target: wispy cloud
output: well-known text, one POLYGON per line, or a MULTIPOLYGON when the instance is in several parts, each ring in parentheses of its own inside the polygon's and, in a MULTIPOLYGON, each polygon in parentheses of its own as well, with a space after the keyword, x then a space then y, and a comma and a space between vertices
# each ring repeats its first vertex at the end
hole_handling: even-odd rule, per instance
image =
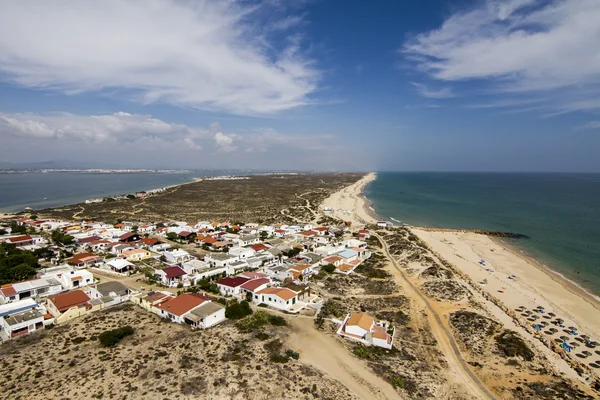
POLYGON ((412 82, 411 84, 416 88, 420 95, 426 98, 440 99, 456 97, 450 88, 432 89, 425 85, 420 83, 412 82))
MULTIPOLYGON (((453 14, 437 29, 416 35, 404 43, 401 52, 421 70, 434 78, 445 82, 470 80, 488 84, 490 89, 497 92, 530 93, 544 90, 555 94, 566 88, 576 95, 582 87, 600 83, 600 2, 596 0, 488 0, 479 3, 477 7, 453 14)), ((585 97, 581 102, 572 98, 565 110, 589 110, 591 103, 589 95, 582 92, 578 96, 585 97)))
POLYGON ((107 91, 126 98, 144 103, 160 102, 206 110, 215 110, 244 115, 268 114, 312 103, 311 96, 317 89, 320 75, 313 60, 304 55, 297 34, 294 41, 272 40, 276 30, 279 40, 283 33, 291 36, 302 21, 302 16, 275 14, 279 19, 274 21, 267 11, 268 3, 253 2, 252 6, 241 0, 172 1, 160 0, 132 1, 108 0, 31 0, 25 5, 21 2, 6 2, 0 14, 0 77, 6 81, 26 87, 73 93, 107 91))
POLYGON ((577 130, 591 130, 600 129, 600 121, 592 121, 588 123, 577 128, 577 130))

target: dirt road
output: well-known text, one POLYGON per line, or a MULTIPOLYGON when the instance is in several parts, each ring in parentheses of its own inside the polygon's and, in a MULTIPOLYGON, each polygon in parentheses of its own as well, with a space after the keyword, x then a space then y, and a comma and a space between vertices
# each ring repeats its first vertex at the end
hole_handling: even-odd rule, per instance
POLYGON ((432 332, 446 358, 449 367, 457 378, 463 381, 472 394, 479 398, 486 399, 495 399, 494 396, 471 370, 463 359, 458 348, 457 344, 452 335, 443 323, 439 315, 435 310, 429 301, 408 279, 393 257, 389 252, 387 244, 378 234, 371 233, 378 238, 383 245, 383 250, 386 256, 391 262, 394 268, 393 273, 399 284, 404 284, 403 286, 407 289, 407 293, 412 292, 412 298, 422 301, 426 308, 432 332))
POLYGON ((293 349, 297 349, 301 356, 300 360, 326 373, 331 377, 338 380, 358 397, 365 400, 378 399, 403 399, 400 395, 391 385, 375 374, 361 361, 353 356, 349 351, 332 337, 315 329, 313 319, 301 318, 290 318, 289 321, 292 327, 292 333, 288 339, 288 346, 293 349))

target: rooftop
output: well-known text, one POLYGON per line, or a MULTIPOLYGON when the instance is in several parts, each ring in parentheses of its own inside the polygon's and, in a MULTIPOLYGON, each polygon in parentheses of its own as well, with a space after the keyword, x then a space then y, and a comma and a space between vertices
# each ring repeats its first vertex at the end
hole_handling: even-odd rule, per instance
POLYGON ((204 302, 205 298, 199 294, 193 293, 186 293, 178 296, 159 305, 158 307, 172 314, 179 316, 183 315, 204 302))

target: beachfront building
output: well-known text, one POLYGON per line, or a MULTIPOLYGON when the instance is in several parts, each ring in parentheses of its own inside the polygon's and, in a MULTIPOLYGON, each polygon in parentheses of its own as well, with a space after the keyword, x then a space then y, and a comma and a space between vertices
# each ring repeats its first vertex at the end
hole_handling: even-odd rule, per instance
POLYGON ((35 299, 40 297, 49 296, 61 292, 63 288, 60 282, 52 277, 47 279, 35 279, 27 281, 3 285, 0 289, 0 304, 4 304, 14 302, 25 299, 31 298, 35 299))
POLYGON ((298 301, 298 294, 290 289, 284 288, 269 287, 257 292, 256 291, 253 301, 260 304, 265 304, 271 307, 284 311, 292 312, 294 309, 298 301))
POLYGON ((353 314, 348 314, 340 326, 337 332, 338 335, 360 342, 367 345, 371 345, 381 347, 388 349, 392 348, 395 329, 391 327, 389 323, 385 321, 378 321, 364 313, 355 313, 353 314))
POLYGON ((108 281, 96 285, 90 289, 90 297, 93 299, 101 299, 104 304, 104 307, 108 307, 114 305, 119 304, 130 299, 131 290, 120 282, 116 281, 108 281))
POLYGON ((39 311, 35 309, 31 309, 17 313, 16 313, 2 317, 0 317, 0 330, 2 334, 0 336, 3 340, 11 339, 31 333, 44 328, 44 324, 45 316, 39 311))
POLYGON ((49 297, 46 306, 50 314, 54 317, 57 324, 63 323, 96 310, 103 308, 102 302, 100 300, 92 301, 88 295, 81 290, 74 290, 74 291, 63 293, 49 297))
POLYGON ((226 319, 224 306, 216 302, 210 301, 206 301, 199 306, 193 309, 183 316, 184 322, 191 325, 192 329, 205 329, 218 324, 226 319))

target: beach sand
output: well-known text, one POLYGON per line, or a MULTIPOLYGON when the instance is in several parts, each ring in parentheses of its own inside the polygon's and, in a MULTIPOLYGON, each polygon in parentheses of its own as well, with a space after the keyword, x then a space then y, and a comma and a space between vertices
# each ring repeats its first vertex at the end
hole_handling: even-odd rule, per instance
POLYGON ((412 231, 423 240, 435 251, 477 282, 487 279, 487 283, 482 287, 493 296, 497 298, 509 308, 513 310, 520 306, 532 309, 541 306, 548 312, 553 312, 565 320, 565 326, 575 326, 581 332, 600 340, 600 302, 570 282, 534 263, 524 256, 485 235, 472 233, 427 231, 415 228, 412 231), (486 261, 485 267, 478 263, 482 259, 486 261), (512 275, 516 275, 516 279, 508 279, 512 275))
MULTIPOLYGON (((552 272, 498 240, 485 235, 461 231, 420 229, 415 227, 410 230, 427 244, 430 249, 461 272, 492 301, 482 301, 490 313, 508 329, 516 330, 527 337, 540 353, 544 354, 558 372, 569 378, 584 380, 590 372, 583 373, 583 378, 579 377, 573 368, 574 363, 584 366, 594 375, 598 375, 598 369, 590 368, 589 364, 600 360, 600 347, 588 348, 581 338, 582 334, 589 335, 592 340, 600 341, 600 301, 573 283, 552 272), (560 356, 563 351, 555 347, 558 353, 547 347, 548 343, 557 343, 561 336, 570 338, 566 342, 575 344, 572 352, 568 354, 569 362, 563 361, 560 356), (547 324, 541 332, 533 333, 532 324, 539 324, 543 321, 547 324), (563 327, 551 324, 557 317, 564 320, 563 327), (578 336, 567 332, 569 327, 576 327, 578 336), (591 351, 592 356, 582 357, 581 351, 591 351), (544 313, 533 312, 539 306, 544 307, 544 313), (557 332, 549 332, 548 328, 557 328, 557 332), (522 315, 528 309, 531 315, 522 315), (523 311, 516 311, 520 307, 524 307, 523 311), (479 264, 483 258, 485 265, 479 264), (547 314, 554 313, 554 318, 547 314)), ((376 174, 370 173, 356 183, 336 192, 324 201, 321 207, 332 208, 331 215, 357 225, 376 222, 375 212, 367 207, 368 201, 361 193, 367 184, 376 178, 376 174)))
POLYGON ((367 201, 361 193, 367 184, 376 179, 376 173, 369 173, 354 184, 346 187, 339 191, 333 194, 323 201, 320 209, 327 208, 333 210, 326 214, 331 215, 342 220, 352 222, 352 225, 363 225, 367 223, 372 223, 376 222, 372 211, 368 209, 367 201))

